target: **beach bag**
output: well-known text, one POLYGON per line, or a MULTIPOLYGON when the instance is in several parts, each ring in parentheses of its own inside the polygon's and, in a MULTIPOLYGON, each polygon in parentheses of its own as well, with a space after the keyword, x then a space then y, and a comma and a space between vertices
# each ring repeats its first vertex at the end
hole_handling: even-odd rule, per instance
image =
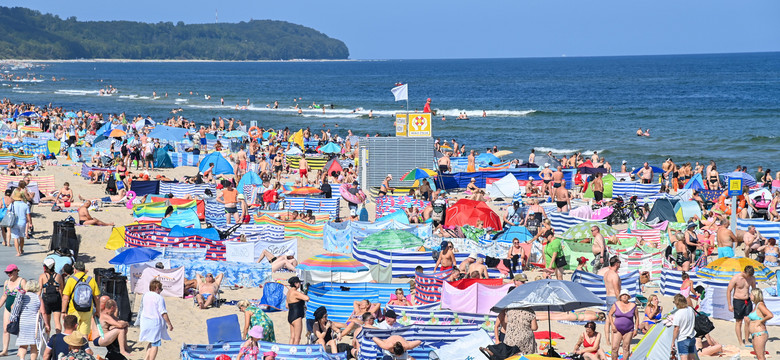
POLYGON ((565 256, 561 255, 558 255, 555 259, 555 267, 558 268, 563 268, 568 264, 566 259, 565 256))
POLYGON ((694 329, 697 337, 703 337, 711 332, 715 328, 714 325, 707 315, 700 313, 692 308, 695 313, 695 318, 694 329))
POLYGON ((6 213, 0 222, 0 227, 11 227, 15 225, 17 220, 16 214, 15 214, 13 210, 9 212, 7 211, 6 213))
POLYGON ((92 277, 88 277, 86 281, 82 281, 86 275, 85 273, 80 279, 73 276, 70 277, 77 282, 73 290, 73 301, 74 309, 79 312, 86 312, 90 311, 92 307, 93 297, 93 292, 91 287, 89 283, 92 279, 92 277))
POLYGON ((2 204, 3 202, 3 207, 4 208, 0 209, 0 219, 4 218, 6 214, 8 209, 7 208, 5 201, 5 197, 3 197, 2 204))
POLYGON ((61 297, 58 288, 56 284, 54 275, 50 275, 50 276, 47 282, 43 284, 43 291, 41 295, 42 300, 47 304, 51 304, 61 300, 61 297))

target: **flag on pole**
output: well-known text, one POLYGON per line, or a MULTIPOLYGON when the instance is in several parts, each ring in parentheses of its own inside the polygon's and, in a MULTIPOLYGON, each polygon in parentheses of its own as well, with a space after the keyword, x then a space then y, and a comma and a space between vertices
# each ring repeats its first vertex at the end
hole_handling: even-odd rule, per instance
POLYGON ((404 85, 397 86, 391 89, 391 91, 395 97, 395 101, 400 101, 407 100, 408 102, 408 84, 402 84, 404 85))

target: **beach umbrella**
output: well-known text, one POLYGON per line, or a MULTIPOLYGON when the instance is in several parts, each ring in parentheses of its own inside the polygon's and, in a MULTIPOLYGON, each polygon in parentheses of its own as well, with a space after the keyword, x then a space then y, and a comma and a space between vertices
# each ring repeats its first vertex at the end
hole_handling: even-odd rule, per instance
POLYGON ((238 130, 234 130, 229 132, 224 135, 225 138, 238 138, 249 137, 248 133, 238 130))
POLYGON ((476 226, 478 221, 482 221, 485 228, 490 228, 498 230, 502 228, 501 218, 484 202, 467 199, 460 199, 446 210, 446 215, 445 226, 451 227, 467 225, 476 226))
POLYGON ((475 161, 479 163, 483 163, 485 164, 492 163, 496 164, 500 162, 500 159, 494 155, 490 153, 483 153, 476 156, 475 161))
POLYGON ((161 252, 150 248, 137 247, 135 248, 127 248, 121 253, 109 260, 109 264, 116 265, 127 265, 141 263, 149 261, 154 259, 161 254, 161 252))
POLYGON ((601 222, 588 221, 578 224, 574 225, 564 232, 560 237, 568 240, 579 239, 592 238, 591 228, 595 226, 599 228, 601 234, 606 238, 613 236, 617 234, 617 230, 606 224, 601 222))
MULTIPOLYGON (((148 135, 148 137, 158 139, 162 141, 174 142, 181 141, 186 138, 188 131, 187 129, 182 128, 159 125, 154 128, 148 135)), ((207 139, 209 134, 211 133, 207 133, 207 139)))
POLYGON ((774 277, 775 273, 760 263, 752 259, 743 257, 735 258, 730 258, 724 257, 711 262, 705 267, 698 270, 697 277, 719 280, 728 281, 736 274, 743 272, 745 267, 749 265, 753 266, 754 270, 754 277, 758 280, 766 281, 774 277))
POLYGON ((37 117, 41 116, 37 113, 33 111, 26 111, 28 112, 24 112, 20 114, 19 115, 19 116, 26 117, 37 117))
POLYGON ((154 126, 154 122, 151 120, 147 118, 143 118, 135 123, 134 126, 136 129, 140 129, 146 126, 154 126))
POLYGON ((602 306, 606 303, 582 285, 569 281, 542 279, 526 283, 517 287, 506 295, 492 307, 491 311, 498 313, 505 309, 529 309, 548 312, 548 331, 550 335, 550 348, 552 348, 551 323, 549 314, 551 311, 566 312, 582 308, 596 306, 602 306))
POLYGON ((444 145, 440 147, 440 151, 443 152, 452 152, 453 150, 454 149, 450 146, 448 145, 444 145))
POLYGON ((435 171, 429 169, 423 168, 416 168, 404 174, 399 181, 412 181, 424 178, 427 178, 438 175, 435 171))
POLYGON ((76 118, 77 116, 77 114, 76 113, 71 111, 72 112, 67 112, 63 115, 67 118, 76 118))
POLYGON ((538 154, 535 156, 534 163, 539 166, 536 167, 541 168, 543 168, 545 164, 550 164, 550 167, 554 169, 561 165, 560 161, 546 154, 538 154))
POLYGON ((43 131, 40 127, 36 126, 23 126, 18 130, 25 132, 41 132, 43 131))
POLYGON ((340 193, 342 197, 345 200, 353 204, 359 204, 363 203, 366 199, 365 193, 357 187, 350 184, 340 184, 340 193))
MULTIPOLYGON (((663 169, 660 168, 655 166, 649 166, 649 168, 651 168, 654 174, 662 173, 664 172, 663 169)), ((637 168, 632 171, 632 175, 638 173, 641 169, 645 168, 643 166, 637 168)))
POLYGON ((319 194, 322 192, 320 189, 313 187, 293 187, 291 191, 286 192, 286 195, 297 196, 306 196, 310 195, 319 194))
POLYGON ((341 152, 341 147, 333 142, 329 142, 318 149, 323 153, 337 153, 341 152))
POLYGON ((303 153, 302 150, 297 147, 294 147, 294 146, 285 152, 285 155, 294 156, 300 155, 303 153))
POLYGON ((416 236, 408 232, 394 229, 386 229, 372 234, 367 237, 356 246, 360 249, 367 250, 381 250, 385 251, 406 249, 411 248, 415 248, 423 245, 423 240, 416 236))
POLYGON ((578 166, 578 170, 583 174, 607 173, 607 169, 600 167, 598 168, 593 166, 591 160, 587 160, 578 166))
POLYGON ((757 185, 756 179, 751 175, 744 172, 739 172, 735 171, 730 173, 720 174, 720 175, 728 180, 733 179, 742 179, 743 185, 749 187, 753 187, 757 185))
POLYGON ((112 138, 119 138, 123 137, 127 135, 127 133, 121 129, 117 128, 112 130, 111 131, 107 136, 107 137, 112 138))
POLYGON ((502 150, 492 154, 495 156, 499 158, 513 154, 513 152, 508 150, 502 150))
POLYGON ((336 253, 323 253, 325 254, 316 255, 301 262, 297 267, 299 269, 312 271, 335 272, 343 272, 354 273, 369 270, 366 266, 359 261, 349 256, 336 253))
POLYGON ((512 243, 513 239, 517 238, 521 242, 526 242, 532 239, 533 236, 526 227, 522 226, 511 226, 511 227, 499 233, 494 236, 494 240, 505 243, 512 243))

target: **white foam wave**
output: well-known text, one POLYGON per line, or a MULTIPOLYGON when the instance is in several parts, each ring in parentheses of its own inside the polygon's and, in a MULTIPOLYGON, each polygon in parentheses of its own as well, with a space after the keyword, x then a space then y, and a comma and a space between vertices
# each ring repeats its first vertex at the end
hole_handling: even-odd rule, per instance
POLYGON ((175 101, 175 102, 179 103, 177 102, 187 102, 190 100, 181 98, 176 98, 175 101))
POLYGON ((552 152, 552 154, 557 155, 568 155, 573 154, 576 152, 581 152, 581 155, 585 156, 589 156, 596 152, 601 153, 605 150, 601 149, 593 150, 584 149, 586 150, 580 149, 560 149, 548 147, 535 147, 536 152, 540 154, 544 154, 548 152, 552 152))
MULTIPOLYGON (((436 112, 437 116, 441 116, 456 117, 465 112, 468 117, 473 118, 482 117, 483 110, 452 109, 437 109, 436 112)), ((485 110, 486 116, 493 117, 516 117, 525 116, 536 112, 536 110, 531 109, 527 110, 485 110)))
POLYGON ((43 82, 46 80, 38 79, 14 79, 11 81, 15 82, 30 83, 38 83, 43 82))
POLYGON ((35 94, 40 94, 44 92, 40 91, 24 90, 18 89, 13 89, 11 90, 18 93, 35 94))
POLYGON ((61 89, 54 92, 57 94, 61 94, 75 96, 99 95, 99 91, 95 90, 85 90, 65 89, 61 89))

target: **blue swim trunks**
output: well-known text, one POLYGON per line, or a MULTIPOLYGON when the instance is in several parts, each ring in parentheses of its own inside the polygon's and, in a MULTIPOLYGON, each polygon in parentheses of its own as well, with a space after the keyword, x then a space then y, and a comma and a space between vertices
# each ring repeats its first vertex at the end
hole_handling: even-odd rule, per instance
POLYGON ((729 258, 736 256, 735 255, 732 247, 718 247, 718 258, 730 257, 729 258))

